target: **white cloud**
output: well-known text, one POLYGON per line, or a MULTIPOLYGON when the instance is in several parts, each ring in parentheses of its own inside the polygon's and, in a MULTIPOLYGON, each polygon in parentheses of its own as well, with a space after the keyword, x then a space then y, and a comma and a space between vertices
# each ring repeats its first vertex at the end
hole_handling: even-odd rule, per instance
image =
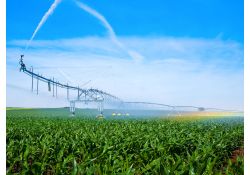
MULTIPOLYGON (((105 90, 125 100, 132 101, 150 101, 169 104, 180 105, 194 105, 199 106, 238 109, 243 109, 243 46, 237 42, 231 41, 184 38, 152 37, 146 37, 142 38, 138 37, 124 37, 119 39, 130 48, 144 54, 145 59, 141 62, 137 62, 129 59, 124 54, 117 51, 113 43, 108 38, 88 37, 86 38, 66 39, 47 41, 33 41, 33 48, 28 51, 24 58, 26 65, 34 65, 35 70, 47 76, 52 76, 63 82, 67 82, 69 78, 79 85, 91 80, 86 86, 105 90), (65 73, 64 77, 58 68, 65 73)), ((20 86, 18 80, 26 75, 17 72, 17 69, 12 69, 17 63, 21 49, 27 42, 18 40, 8 42, 7 55, 7 83, 20 86)), ((7 86, 9 92, 7 98, 7 105, 12 106, 15 102, 12 96, 12 91, 18 91, 21 93, 23 90, 14 89, 7 86)), ((30 88, 30 80, 26 78, 23 88, 30 88)), ((37 104, 37 105, 46 103, 35 100, 29 105, 37 104)), ((47 105, 52 105, 47 101, 47 105)), ((46 86, 43 91, 45 92, 46 86)))

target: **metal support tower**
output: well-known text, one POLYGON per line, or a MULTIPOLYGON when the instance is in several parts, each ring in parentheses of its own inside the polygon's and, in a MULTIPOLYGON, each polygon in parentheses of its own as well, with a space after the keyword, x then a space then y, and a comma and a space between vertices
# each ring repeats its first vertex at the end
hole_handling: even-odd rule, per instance
POLYGON ((75 101, 70 101, 70 113, 73 115, 71 116, 75 116, 75 101))
POLYGON ((31 65, 32 78, 32 85, 31 90, 33 93, 33 67, 31 65))

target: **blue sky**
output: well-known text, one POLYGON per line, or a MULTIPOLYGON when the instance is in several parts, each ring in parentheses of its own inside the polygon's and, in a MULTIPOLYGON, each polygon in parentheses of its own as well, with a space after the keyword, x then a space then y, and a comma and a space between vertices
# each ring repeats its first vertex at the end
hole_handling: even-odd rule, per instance
MULTIPOLYGON (((85 0, 80 1, 92 8, 91 12, 79 8, 73 0, 62 0, 62 1, 38 32, 29 48, 25 53, 25 61, 27 65, 34 66, 35 70, 44 75, 53 76, 58 80, 78 85, 91 80, 85 88, 99 88, 114 94, 125 100, 132 101, 150 101, 178 105, 190 105, 236 109, 243 110, 243 66, 244 62, 243 1, 235 0, 217 0, 203 1, 199 0, 181 1, 152 0, 146 1, 124 1, 118 0, 96 1, 85 0)), ((7 106, 31 106, 44 107, 51 106, 51 97, 44 89, 44 96, 39 100, 29 90, 30 79, 18 72, 17 60, 42 17, 54 1, 46 0, 29 1, 7 0, 7 106), (24 101, 17 101, 16 97, 28 99, 24 101), (23 80, 23 84, 18 83, 19 78, 23 80)), ((58 106, 67 105, 67 101, 63 98, 53 103, 58 106)))
MULTIPOLYGON (((84 0, 85 3, 94 8, 105 16, 113 27, 118 36, 162 36, 185 37, 208 38, 213 38, 219 35, 224 39, 229 39, 243 42, 243 0, 211 0, 207 1, 201 0, 188 0, 190 1, 177 0, 173 1, 169 0, 150 0, 146 1, 142 0, 130 1, 115 0, 97 1, 84 0)), ((101 36, 105 35, 105 31, 100 24, 93 19, 90 15, 85 13, 76 7, 73 0, 64 0, 58 7, 52 18, 51 16, 38 34, 36 39, 49 39, 68 38, 93 35, 101 36)), ((53 1, 51 0, 39 0, 35 1, 29 0, 7 0, 7 40, 16 39, 28 39, 33 32, 36 26, 45 12, 49 7, 53 1)))

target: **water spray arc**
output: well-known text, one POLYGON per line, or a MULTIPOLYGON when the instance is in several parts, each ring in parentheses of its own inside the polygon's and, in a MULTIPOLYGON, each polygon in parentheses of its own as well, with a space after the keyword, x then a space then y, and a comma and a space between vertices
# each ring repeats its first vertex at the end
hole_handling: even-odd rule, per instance
POLYGON ((36 28, 33 34, 32 35, 32 36, 28 42, 25 48, 25 52, 28 49, 32 41, 36 35, 37 33, 43 25, 47 20, 49 16, 53 14, 54 11, 61 1, 62 0, 55 0, 48 10, 44 15, 36 28))
POLYGON ((127 48, 124 44, 119 41, 116 34, 114 30, 106 18, 100 13, 94 9, 83 3, 77 0, 75 0, 76 5, 80 8, 94 17, 102 24, 107 31, 110 38, 112 42, 122 50, 128 54, 132 59, 136 61, 140 61, 143 60, 144 57, 139 53, 133 50, 127 48))

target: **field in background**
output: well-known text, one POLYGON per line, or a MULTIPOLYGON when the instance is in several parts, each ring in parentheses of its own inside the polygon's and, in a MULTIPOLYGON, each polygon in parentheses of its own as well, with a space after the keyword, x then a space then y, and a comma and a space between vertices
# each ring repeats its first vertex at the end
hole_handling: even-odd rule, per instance
MULTIPOLYGON (((176 111, 170 110, 144 110, 136 109, 138 110, 132 109, 104 109, 104 114, 105 118, 109 119, 114 118, 129 119, 140 119, 145 118, 150 119, 160 118, 165 119, 163 118, 178 120, 188 120, 207 119, 218 118, 239 117, 243 117, 244 114, 241 112, 222 112, 200 111, 180 111, 174 110, 176 111)), ((11 107, 7 107, 6 109, 7 111, 20 110, 31 110, 33 114, 38 114, 40 117, 40 113, 44 114, 44 116, 46 116, 53 117, 51 116, 67 117, 71 116, 70 112, 68 107, 60 108, 23 108, 11 107)), ((87 109, 77 108, 75 113, 77 117, 93 117, 93 118, 99 114, 99 112, 95 109, 87 109)))
POLYGON ((57 109, 19 109, 14 108, 14 110, 7 110, 7 173, 40 174, 139 174, 200 174, 204 173, 209 174, 221 173, 230 174, 243 174, 243 157, 234 154, 236 152, 243 149, 244 127, 243 117, 221 117, 218 115, 210 115, 215 117, 211 117, 199 115, 188 116, 190 120, 183 120, 182 116, 177 117, 173 121, 173 117, 167 118, 163 111, 148 111, 148 113, 143 115, 141 111, 121 111, 105 110, 106 119, 102 120, 98 120, 94 117, 98 114, 96 110, 77 110, 76 117, 70 117, 69 112, 67 108, 57 109), (120 116, 112 116, 113 113, 120 113, 120 116))

